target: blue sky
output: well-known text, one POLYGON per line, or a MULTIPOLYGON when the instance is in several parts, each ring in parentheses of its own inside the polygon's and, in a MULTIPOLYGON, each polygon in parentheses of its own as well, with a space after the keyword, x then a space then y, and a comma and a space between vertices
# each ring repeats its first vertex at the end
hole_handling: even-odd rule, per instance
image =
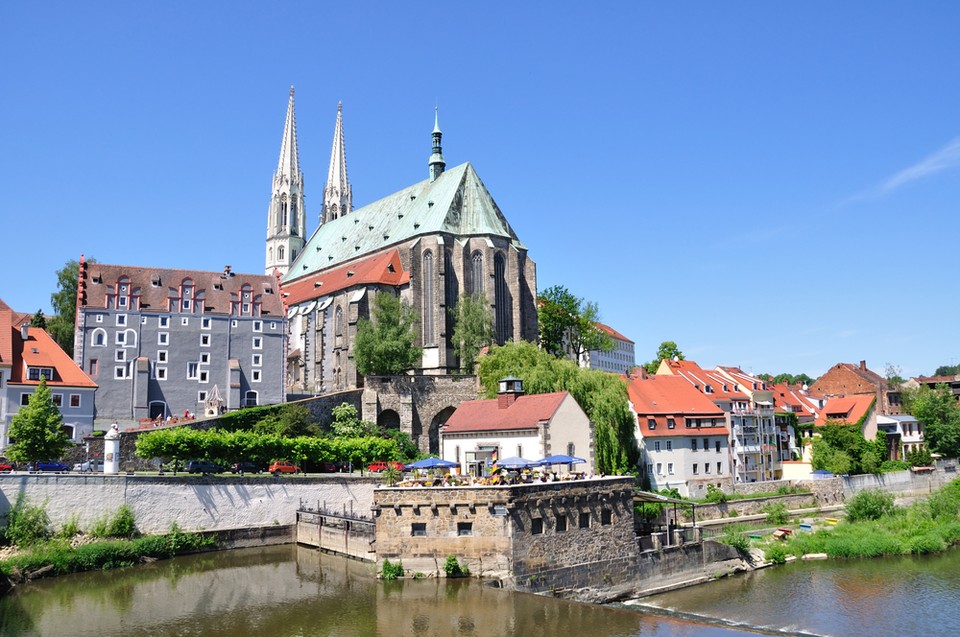
POLYGON ((0 258, 0 297, 19 311, 49 310, 56 269, 82 252, 105 263, 261 272, 272 173, 276 166, 289 86, 295 84, 300 152, 312 232, 320 209, 338 100, 343 100, 348 169, 356 208, 426 177, 434 106, 438 102, 448 167, 470 160, 538 265, 539 289, 558 284, 599 305, 601 318, 636 342, 638 361, 650 360, 662 340, 673 340, 702 366, 737 365, 748 371, 820 374, 837 362, 865 361, 881 374, 887 362, 901 366, 905 375, 928 374, 941 364, 960 363, 954 267, 960 218, 960 2, 792 2, 465 3, 7 2, 0 9, 0 212, 7 232, 0 258))

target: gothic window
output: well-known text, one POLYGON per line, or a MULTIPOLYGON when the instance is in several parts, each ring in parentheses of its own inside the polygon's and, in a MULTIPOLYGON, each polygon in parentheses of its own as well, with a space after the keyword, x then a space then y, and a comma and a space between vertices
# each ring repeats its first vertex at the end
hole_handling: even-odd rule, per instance
POLYGON ((268 247, 268 262, 273 262, 273 250, 271 246, 269 249, 268 247))
POLYGON ((337 306, 335 313, 334 327, 335 329, 335 347, 342 347, 343 339, 343 313, 341 307, 337 306))
POLYGON ((92 338, 92 346, 104 346, 106 343, 106 331, 102 328, 98 328, 93 331, 92 338))
POLYGON ((278 260, 282 262, 284 260, 285 254, 285 250, 283 246, 279 246, 277 252, 278 256, 278 260))
POLYGON ((281 226, 284 227, 287 225, 288 215, 288 206, 285 194, 281 196, 281 226))
POLYGON ((484 293, 483 278, 483 257, 481 252, 477 251, 472 254, 471 261, 471 277, 472 293, 478 295, 484 293))
POLYGON ((510 311, 511 305, 506 279, 506 264, 503 255, 499 253, 494 258, 495 283, 495 295, 496 315, 495 319, 496 327, 496 336, 498 344, 503 344, 510 339, 512 331, 510 311))
POLYGON ((422 294, 423 312, 422 310, 423 322, 423 345, 431 345, 435 343, 435 324, 434 320, 435 316, 435 283, 433 254, 428 251, 423 256, 422 294))
POLYGON ((458 292, 457 279, 453 264, 452 250, 446 250, 444 256, 445 261, 444 270, 444 291, 445 305, 447 309, 445 316, 446 335, 448 340, 448 344, 452 345, 453 326, 455 318, 453 314, 453 310, 456 306, 458 301, 458 292))
POLYGON ((298 213, 297 198, 293 197, 291 200, 291 209, 290 218, 291 234, 297 235, 297 219, 298 213))

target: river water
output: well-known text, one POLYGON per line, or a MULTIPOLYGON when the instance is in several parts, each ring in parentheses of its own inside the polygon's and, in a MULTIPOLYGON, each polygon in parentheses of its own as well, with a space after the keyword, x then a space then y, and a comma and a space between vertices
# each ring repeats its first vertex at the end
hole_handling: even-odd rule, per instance
POLYGON ((342 636, 346 637, 463 636, 551 637, 558 635, 601 637, 624 636, 731 637, 757 634, 810 634, 843 637, 926 634, 952 625, 960 612, 960 560, 957 553, 935 558, 791 564, 643 600, 645 606, 601 607, 524 594, 511 593, 481 585, 478 581, 433 579, 384 582, 374 579, 373 566, 295 546, 280 546, 188 556, 132 568, 42 580, 19 587, 0 599, 0 635, 7 637, 141 637, 164 636, 241 637, 342 636))

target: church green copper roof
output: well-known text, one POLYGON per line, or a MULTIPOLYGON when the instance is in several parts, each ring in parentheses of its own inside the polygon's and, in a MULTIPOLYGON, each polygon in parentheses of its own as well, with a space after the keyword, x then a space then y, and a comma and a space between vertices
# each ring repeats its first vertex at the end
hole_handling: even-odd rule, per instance
POLYGON ((283 280, 290 281, 352 260, 420 236, 442 233, 461 238, 476 236, 500 236, 511 240, 516 247, 525 249, 470 163, 465 163, 444 172, 433 183, 428 179, 319 226, 283 280))

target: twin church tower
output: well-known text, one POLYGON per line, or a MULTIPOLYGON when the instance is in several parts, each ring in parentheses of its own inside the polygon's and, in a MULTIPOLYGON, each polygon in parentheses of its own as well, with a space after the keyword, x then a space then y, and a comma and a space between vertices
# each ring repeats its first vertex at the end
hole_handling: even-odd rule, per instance
MULTIPOLYGON (((291 86, 278 164, 273 180, 272 196, 269 208, 266 247, 265 274, 272 274, 278 270, 284 276, 302 251, 307 238, 306 233, 303 174, 300 169, 295 115, 294 88, 291 86)), ((338 108, 327 182, 324 191, 323 207, 319 219, 320 225, 353 211, 352 190, 347 177, 341 103, 338 108)))

